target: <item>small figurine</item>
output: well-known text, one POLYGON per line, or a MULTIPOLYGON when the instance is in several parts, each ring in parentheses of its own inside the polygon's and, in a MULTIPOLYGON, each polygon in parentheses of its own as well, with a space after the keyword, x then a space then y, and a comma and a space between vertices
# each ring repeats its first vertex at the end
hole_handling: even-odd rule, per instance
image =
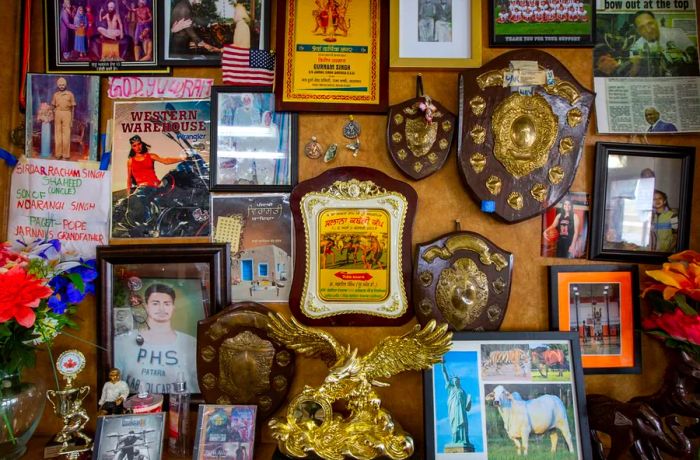
POLYGON ((98 415, 116 415, 124 413, 123 403, 129 394, 129 388, 127 383, 121 380, 121 371, 117 368, 112 368, 109 373, 109 381, 103 385, 102 394, 98 402, 99 408, 98 415))

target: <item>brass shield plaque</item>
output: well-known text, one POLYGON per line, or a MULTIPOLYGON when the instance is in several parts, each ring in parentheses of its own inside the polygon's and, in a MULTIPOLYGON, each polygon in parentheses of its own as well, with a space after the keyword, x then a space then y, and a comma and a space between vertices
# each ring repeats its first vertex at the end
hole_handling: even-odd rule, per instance
POLYGON ((493 208, 496 215, 510 223, 521 221, 542 213, 561 199, 572 183, 582 154, 594 94, 579 84, 562 64, 551 55, 537 50, 516 50, 502 55, 480 69, 466 70, 460 74, 459 91, 461 96, 459 112, 458 163, 461 174, 472 195, 481 201, 482 208, 493 208), (513 69, 523 62, 531 65, 527 78, 513 69))
POLYGON ((461 331, 498 330, 505 314, 510 292, 513 256, 477 233, 462 231, 445 235, 435 240, 417 246, 417 257, 413 277, 413 296, 417 320, 423 325, 432 319, 449 324, 450 330, 461 331))
POLYGON ((268 337, 267 332, 268 310, 265 306, 252 302, 240 302, 211 317, 199 322, 197 332, 197 370, 199 386, 205 401, 210 404, 250 404, 258 406, 258 422, 266 420, 280 405, 285 399, 289 389, 294 370, 294 352, 268 337))
POLYGON ((454 136, 456 117, 437 101, 431 99, 430 102, 435 108, 428 120, 420 107, 421 103, 425 103, 425 97, 418 97, 390 107, 387 128, 387 146, 394 163, 405 175, 415 180, 420 180, 434 173, 443 166, 449 154, 454 136))

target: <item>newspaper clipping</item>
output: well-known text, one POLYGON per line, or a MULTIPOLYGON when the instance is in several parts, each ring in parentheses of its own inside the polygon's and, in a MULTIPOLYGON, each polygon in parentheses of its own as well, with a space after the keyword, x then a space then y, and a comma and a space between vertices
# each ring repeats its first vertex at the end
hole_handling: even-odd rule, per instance
POLYGON ((698 63, 698 40, 695 2, 691 0, 597 0, 596 33, 596 44, 593 57, 598 131, 602 133, 649 133, 700 132, 700 67, 698 63))

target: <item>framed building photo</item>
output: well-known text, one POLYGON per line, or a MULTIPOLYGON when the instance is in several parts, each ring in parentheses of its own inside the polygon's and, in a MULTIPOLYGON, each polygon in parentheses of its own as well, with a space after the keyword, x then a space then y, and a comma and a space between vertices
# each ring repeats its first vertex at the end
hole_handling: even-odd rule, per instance
POLYGON ((131 392, 136 392, 142 384, 148 392, 167 394, 178 373, 183 371, 189 393, 199 394, 196 367, 196 338, 198 321, 213 314, 229 302, 228 245, 200 243, 198 244, 105 246, 97 247, 97 259, 100 281, 97 294, 99 306, 98 335, 101 346, 105 348, 98 358, 99 368, 118 367, 131 392))
POLYGON ((213 194, 211 200, 213 241, 219 243, 226 243, 230 245, 231 297, 232 301, 278 302, 288 302, 293 272, 292 257, 292 218, 288 194, 213 194))
POLYGON ((591 0, 489 0, 489 43, 491 47, 594 47, 595 2, 591 0))
POLYGON ((270 32, 270 12, 271 0, 243 0, 239 1, 221 0, 217 1, 177 0, 158 0, 162 22, 163 38, 161 42, 161 63, 173 66, 220 66, 222 53, 225 45, 243 49, 265 49, 269 48, 270 32))
POLYGON ((336 2, 297 0, 283 0, 276 3, 277 12, 276 73, 275 91, 278 110, 291 111, 332 111, 385 113, 388 107, 389 13, 388 0, 359 0, 336 2))
POLYGON ((443 361, 424 373, 424 406, 426 447, 425 458, 432 460, 447 460, 456 458, 487 459, 491 460, 525 458, 588 459, 592 456, 586 410, 584 383, 578 347, 574 333, 558 332, 515 332, 481 333, 455 332, 452 349, 444 355, 443 361), (517 438, 511 439, 508 433, 519 433, 517 438))
POLYGON ((664 263, 668 255, 688 248, 695 147, 687 147, 610 143, 596 143, 596 167, 590 250, 590 258, 596 260, 618 260, 639 263, 664 263))
POLYGON ((251 405, 211 405, 204 404, 199 405, 194 447, 193 460, 203 460, 216 459, 227 460, 250 459, 254 458, 255 423, 257 406, 251 405))
POLYGON ((46 68, 48 72, 91 73, 169 73, 168 67, 158 67, 158 54, 160 35, 157 27, 159 23, 158 14, 152 0, 45 0, 45 8, 46 68))
POLYGON ((275 98, 270 88, 250 87, 213 87, 211 111, 212 127, 212 156, 211 191, 227 191, 290 192, 297 180, 297 113, 275 111, 275 98))
POLYGON ((477 67, 481 66, 481 2, 474 0, 391 0, 391 41, 390 67, 411 67, 454 68, 477 67))
POLYGON ((25 147, 26 157, 33 158, 60 159, 73 161, 86 160, 96 161, 98 157, 98 130, 100 83, 98 76, 44 74, 27 74, 26 128, 25 147))
POLYGON ((563 331, 574 331, 579 339, 583 366, 585 374, 602 373, 641 373, 641 351, 639 313, 639 294, 638 269, 636 265, 574 265, 570 266, 549 266, 550 298, 550 324, 552 329, 563 331))
POLYGON ((165 429, 165 412, 153 413, 103 416, 97 417, 97 424, 92 458, 98 460, 130 458, 139 459, 160 459, 163 454, 163 441, 165 429))

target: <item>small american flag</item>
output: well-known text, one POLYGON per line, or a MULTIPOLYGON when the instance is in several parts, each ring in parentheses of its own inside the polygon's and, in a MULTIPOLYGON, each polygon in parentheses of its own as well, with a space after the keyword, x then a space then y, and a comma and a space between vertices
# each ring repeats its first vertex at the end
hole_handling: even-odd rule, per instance
POLYGON ((226 84, 241 85, 251 85, 268 86, 273 84, 274 78, 274 67, 275 61, 274 54, 269 51, 263 50, 243 48, 232 45, 226 45, 223 50, 222 65, 223 82, 226 84))

